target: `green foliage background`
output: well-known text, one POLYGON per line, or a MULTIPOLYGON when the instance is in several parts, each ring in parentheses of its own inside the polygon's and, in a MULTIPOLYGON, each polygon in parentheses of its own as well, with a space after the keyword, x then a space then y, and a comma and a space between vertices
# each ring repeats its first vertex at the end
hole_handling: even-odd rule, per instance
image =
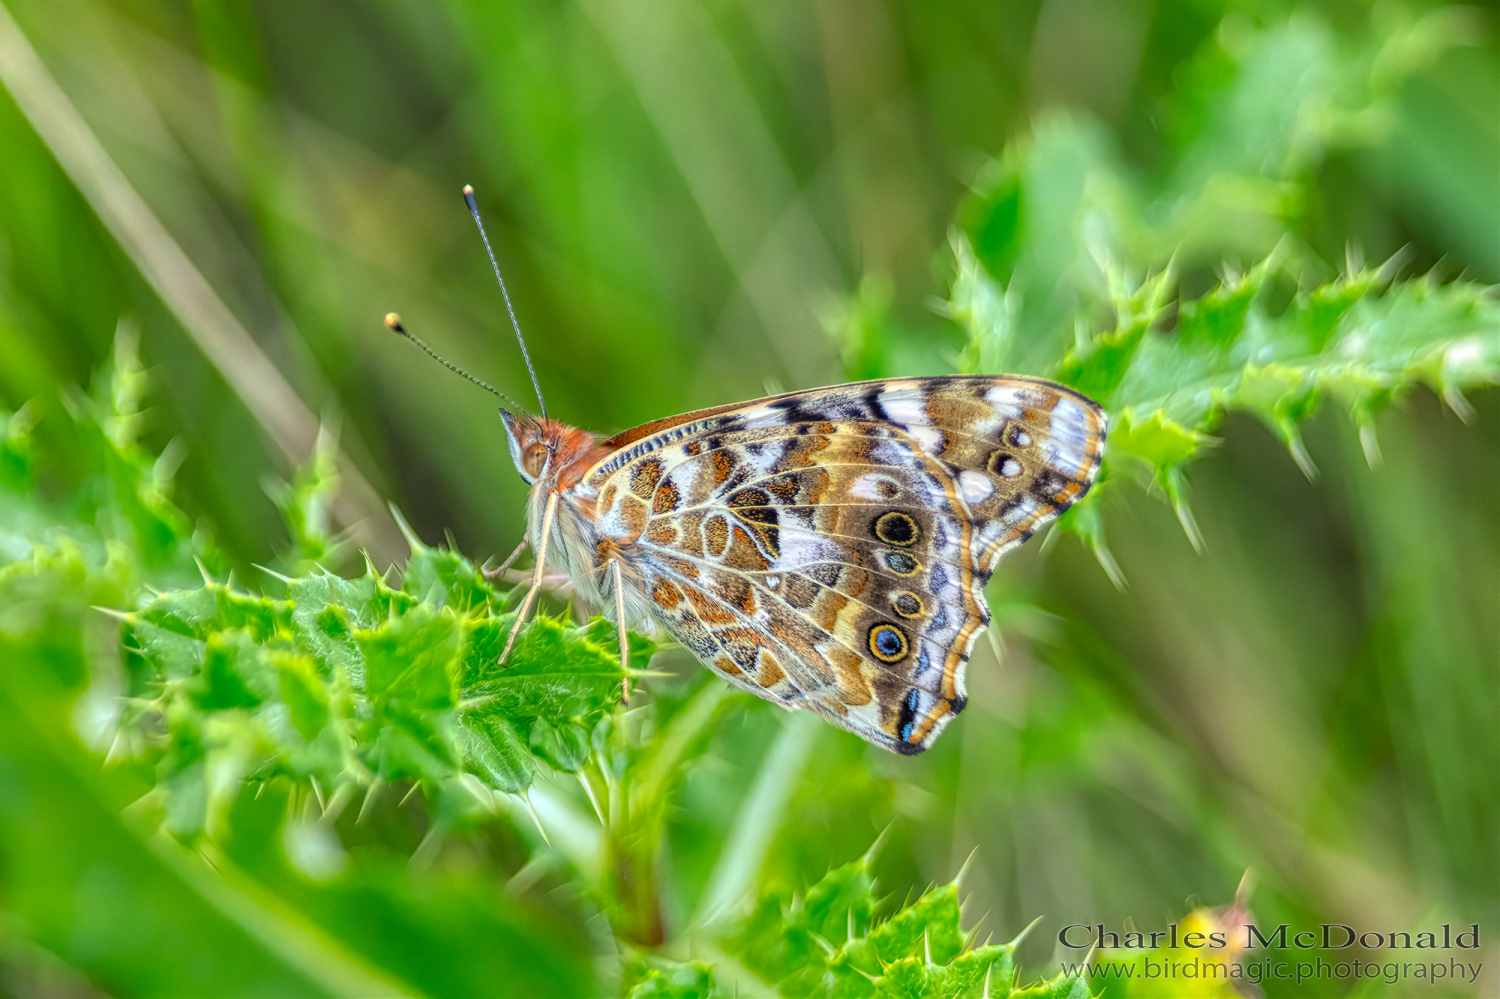
MULTIPOLYGON (((142 994, 838 995, 1137 994, 1128 983, 1059 976, 1057 931, 1068 922, 1159 929, 1172 919, 1221 919, 1243 880, 1257 922, 1410 930, 1500 922, 1500 392, 1500 25, 1494 5, 1172 2, 552 4, 5 2, 0 14, 0 716, 0 992, 142 994), (441 351, 524 401, 530 388, 458 188, 475 185, 554 416, 603 432, 699 406, 847 379, 960 370, 1051 373, 1099 397, 1112 416, 1105 475, 1086 503, 1003 565, 990 586, 998 641, 975 650, 967 711, 926 756, 901 759, 717 685, 679 649, 634 646, 638 697, 618 711, 615 636, 551 601, 507 672, 491 666, 515 599, 474 565, 515 545, 524 499, 492 407, 379 325, 390 308, 441 351)), ((1488 938, 1478 983, 1265 982, 1264 995, 1495 994, 1499 961, 1488 938)))

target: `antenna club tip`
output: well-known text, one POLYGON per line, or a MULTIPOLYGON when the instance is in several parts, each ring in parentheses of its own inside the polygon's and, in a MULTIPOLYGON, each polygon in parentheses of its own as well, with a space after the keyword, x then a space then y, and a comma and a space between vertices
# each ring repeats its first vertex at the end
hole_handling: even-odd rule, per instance
POLYGON ((388 312, 384 318, 384 324, 391 329, 398 332, 402 330, 400 318, 396 312, 388 312))
POLYGON ((466 197, 473 196, 474 190, 472 186, 467 184, 463 186, 462 192, 466 197))

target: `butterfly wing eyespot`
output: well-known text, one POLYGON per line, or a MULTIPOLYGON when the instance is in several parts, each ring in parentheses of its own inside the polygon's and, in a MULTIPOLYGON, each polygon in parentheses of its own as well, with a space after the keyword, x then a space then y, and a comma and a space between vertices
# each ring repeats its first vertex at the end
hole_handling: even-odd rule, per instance
POLYGON ((991 455, 986 465, 987 470, 994 476, 1006 478, 1012 478, 1022 474, 1024 467, 1011 450, 1007 449, 997 449, 991 455))
POLYGON ((868 646, 871 654, 881 661, 888 664, 898 662, 905 658, 909 651, 909 643, 900 629, 888 623, 883 622, 870 628, 868 635, 868 646))
POLYGON ((910 554, 900 551, 891 551, 882 553, 882 560, 886 569, 898 576, 909 577, 917 574, 922 567, 919 561, 910 554))
POLYGON ((904 618, 914 618, 921 617, 925 610, 925 606, 919 595, 909 591, 896 591, 891 594, 891 603, 897 614, 904 618))
POLYGON ((910 515, 900 511, 888 511, 878 516, 873 522, 872 529, 875 536, 884 543, 901 547, 909 547, 914 545, 921 539, 921 528, 910 515))
POLYGON ((1079 499, 1093 482, 1103 450, 1105 416, 1091 400, 1054 383, 1017 376, 957 376, 945 378, 885 380, 806 391, 659 420, 621 434, 602 445, 609 452, 584 474, 584 483, 598 498, 595 521, 630 563, 655 620, 725 680, 787 708, 807 708, 878 746, 907 755, 924 751, 965 704, 964 673, 973 644, 990 619, 983 591, 998 558, 1079 499))

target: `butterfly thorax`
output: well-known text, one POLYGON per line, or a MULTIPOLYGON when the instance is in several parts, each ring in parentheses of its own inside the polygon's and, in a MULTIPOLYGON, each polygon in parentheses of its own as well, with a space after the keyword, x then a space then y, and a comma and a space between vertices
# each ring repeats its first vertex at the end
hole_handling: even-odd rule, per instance
MULTIPOLYGON (((584 604, 608 610, 613 593, 605 571, 610 561, 622 555, 613 541, 601 536, 597 523, 597 492, 585 482, 585 473, 614 450, 590 432, 549 418, 515 416, 502 410, 510 449, 518 472, 531 487, 527 508, 528 538, 535 551, 539 547, 549 498, 556 497, 546 562, 567 573, 584 604)), ((644 626, 649 620, 649 610, 643 597, 631 597, 628 617, 644 626)), ((620 558, 623 570, 633 583, 638 574, 628 558, 620 558)))

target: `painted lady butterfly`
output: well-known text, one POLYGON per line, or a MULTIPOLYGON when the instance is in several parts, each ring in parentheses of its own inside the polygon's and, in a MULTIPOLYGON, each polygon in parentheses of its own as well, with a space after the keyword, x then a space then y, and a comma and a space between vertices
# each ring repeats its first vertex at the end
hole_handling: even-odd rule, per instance
MULTIPOLYGON (((785 708, 807 708, 876 745, 908 755, 924 751, 965 704, 964 671, 975 639, 991 618, 982 592, 1000 557, 1085 495, 1101 464, 1107 419, 1097 403, 1068 388, 1042 379, 1003 375, 887 379, 795 392, 658 420, 605 439, 548 418, 501 412, 513 462, 530 489, 527 536, 506 566, 529 544, 538 556, 517 629, 539 590, 547 562, 567 572, 580 596, 616 619, 624 651, 626 624, 655 623, 723 679, 785 708)), ((464 189, 472 215, 479 220, 471 189, 464 189)), ((408 337, 393 313, 387 324, 408 337)))

